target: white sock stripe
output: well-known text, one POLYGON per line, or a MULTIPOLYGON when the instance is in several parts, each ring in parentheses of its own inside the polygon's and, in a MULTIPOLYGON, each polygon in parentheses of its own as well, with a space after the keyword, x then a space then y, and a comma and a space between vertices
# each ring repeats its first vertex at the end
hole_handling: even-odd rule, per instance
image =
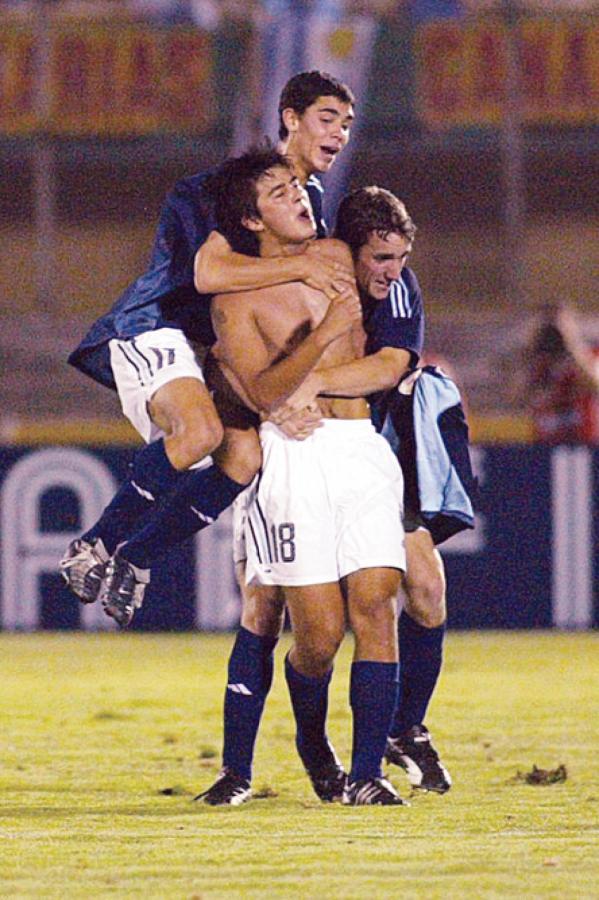
POLYGON ((227 685, 227 689, 235 693, 241 694, 245 696, 252 696, 252 691, 247 688, 247 686, 242 683, 231 684, 231 683, 227 685))

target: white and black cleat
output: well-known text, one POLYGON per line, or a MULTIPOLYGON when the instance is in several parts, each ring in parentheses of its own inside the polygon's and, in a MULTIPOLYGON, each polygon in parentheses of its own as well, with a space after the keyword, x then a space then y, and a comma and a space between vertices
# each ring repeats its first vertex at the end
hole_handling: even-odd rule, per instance
POLYGON ((382 776, 365 780, 358 780, 347 785, 343 798, 343 804, 354 806, 379 805, 405 806, 410 805, 404 801, 390 782, 382 776))
POLYGON ((117 551, 107 564, 105 578, 102 584, 99 598, 106 614, 115 620, 122 629, 130 624, 136 610, 142 606, 145 590, 150 580, 150 570, 142 570, 123 558, 117 551))
POLYGON ((404 769, 407 774, 411 786, 416 789, 441 793, 447 792, 452 784, 451 776, 440 760, 439 756, 432 743, 430 733, 424 725, 415 725, 406 733, 398 737, 388 737, 385 752, 385 760, 404 769))
POLYGON ((251 798, 251 787, 249 781, 225 767, 221 770, 216 781, 210 788, 196 796, 194 800, 214 806, 226 805, 233 806, 239 806, 251 798))
POLYGON ((85 604, 91 604, 97 600, 106 571, 109 555, 100 538, 91 543, 81 539, 76 539, 69 544, 65 553, 59 563, 59 567, 65 581, 72 592, 85 604))

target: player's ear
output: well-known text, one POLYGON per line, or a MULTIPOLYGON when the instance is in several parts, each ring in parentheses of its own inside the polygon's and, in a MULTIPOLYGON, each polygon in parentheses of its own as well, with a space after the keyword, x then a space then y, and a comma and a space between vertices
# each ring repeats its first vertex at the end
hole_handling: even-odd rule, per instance
POLYGON ((264 224, 261 218, 244 216, 241 221, 241 224, 248 230, 256 233, 264 230, 264 224))
POLYGON ((298 114, 293 108, 289 107, 284 109, 281 114, 282 120, 290 136, 298 130, 300 120, 300 116, 298 114))

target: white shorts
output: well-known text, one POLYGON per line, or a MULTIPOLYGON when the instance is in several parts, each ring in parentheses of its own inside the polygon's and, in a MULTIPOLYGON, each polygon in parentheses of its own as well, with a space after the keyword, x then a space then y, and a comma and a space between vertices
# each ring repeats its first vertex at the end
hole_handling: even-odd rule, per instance
POLYGON ((152 421, 148 413, 148 403, 159 388, 176 379, 192 377, 204 382, 202 371, 194 352, 182 331, 174 328, 163 328, 146 332, 127 340, 112 339, 109 343, 112 370, 123 412, 147 443, 156 440, 164 434, 152 421))
POLYGON ((247 562, 246 583, 298 586, 334 582, 359 569, 378 567, 405 569, 405 552, 402 519, 403 478, 399 465, 388 444, 376 431, 369 420, 327 420, 305 441, 289 439, 272 423, 264 423, 260 430, 263 455, 263 470, 252 489, 246 524, 247 562))

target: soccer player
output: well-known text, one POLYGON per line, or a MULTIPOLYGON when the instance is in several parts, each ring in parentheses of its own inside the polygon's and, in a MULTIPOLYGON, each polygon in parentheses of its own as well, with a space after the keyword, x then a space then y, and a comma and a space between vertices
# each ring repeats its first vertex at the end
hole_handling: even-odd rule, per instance
MULTIPOLYGON (((375 418, 382 424, 389 392, 418 361, 423 347, 424 319, 421 293, 415 274, 406 266, 416 229, 403 204, 392 193, 373 186, 357 190, 341 201, 335 234, 351 248, 363 309, 365 358, 309 374, 296 393, 281 405, 273 417, 276 422, 313 400, 317 394, 369 395, 375 418)), ((399 699, 386 748, 387 760, 406 769, 412 786, 442 793, 450 788, 451 780, 436 751, 423 721, 441 669, 445 614, 445 581, 442 559, 419 512, 414 460, 404 466, 407 570, 403 585, 405 600, 400 619, 400 678, 399 699)), ((213 805, 242 803, 249 798, 253 749, 262 710, 272 679, 272 654, 282 623, 282 598, 268 588, 244 585, 245 548, 240 529, 243 513, 243 496, 236 504, 234 551, 236 568, 244 600, 240 628, 229 664, 229 684, 225 697, 223 769, 215 783, 200 798, 213 805), (242 683, 250 688, 242 692, 233 689, 242 683)), ((405 421, 405 430, 410 438, 410 420, 405 421)))
MULTIPOLYGON (((246 528, 248 582, 281 586, 292 624, 294 644, 286 660, 286 676, 297 726, 296 747, 317 794, 326 800, 342 799, 349 805, 399 805, 403 802, 391 784, 382 777, 381 764, 396 698, 397 652, 395 598, 405 564, 401 521, 403 481, 398 464, 389 447, 372 426, 368 404, 359 398, 320 398, 322 425, 303 441, 289 438, 274 424, 264 420, 260 429, 263 457, 262 470, 249 504, 246 528), (326 736, 328 692, 334 657, 345 633, 346 618, 356 638, 350 692, 354 728, 351 769, 347 778, 326 736)), ((303 381, 311 371, 346 363, 356 359, 355 325, 361 321, 361 307, 349 291, 330 301, 323 293, 298 284, 248 291, 241 297, 219 295, 213 299, 213 319, 217 336, 216 354, 227 377, 240 397, 266 419, 303 381)), ((302 254, 312 233, 304 191, 283 157, 270 151, 253 150, 223 165, 217 179, 216 215, 219 228, 234 247, 250 235, 262 256, 302 254)), ((346 245, 323 240, 322 251, 342 260, 349 255, 346 245)))
MULTIPOLYGON (((123 411, 148 445, 136 454, 129 476, 97 522, 69 546, 60 566, 67 583, 83 603, 100 599, 107 614, 125 627, 142 601, 151 562, 173 545, 213 521, 252 479, 260 464, 260 446, 252 428, 224 429, 206 386, 193 345, 210 345, 214 339, 209 316, 210 293, 216 290, 236 290, 301 281, 330 295, 353 278, 339 261, 329 261, 314 244, 302 256, 261 259, 233 253, 221 236, 212 234, 214 222, 205 188, 208 174, 198 174, 179 181, 163 206, 149 268, 92 327, 68 361, 99 382, 118 391, 123 411), (199 245, 207 241, 205 264, 198 263, 199 294, 194 285, 194 261, 199 245)), ((354 99, 347 86, 320 72, 300 73, 289 81, 280 97, 281 151, 289 155, 307 189, 320 235, 324 234, 320 185, 312 174, 327 172, 349 139, 354 99)))

